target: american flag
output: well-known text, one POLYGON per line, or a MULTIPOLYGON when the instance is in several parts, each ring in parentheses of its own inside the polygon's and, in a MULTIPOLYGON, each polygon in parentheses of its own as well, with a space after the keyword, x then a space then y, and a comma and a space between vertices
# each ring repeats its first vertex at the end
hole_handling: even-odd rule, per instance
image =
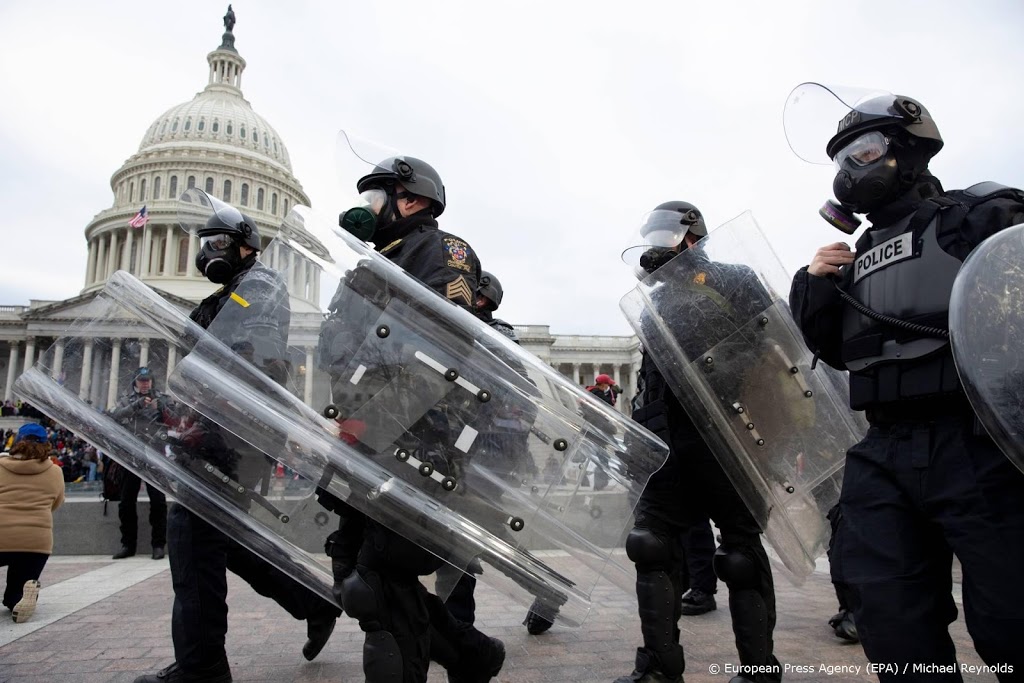
POLYGON ((133 228, 140 228, 146 225, 149 219, 149 218, 146 206, 144 205, 134 217, 127 223, 133 228))

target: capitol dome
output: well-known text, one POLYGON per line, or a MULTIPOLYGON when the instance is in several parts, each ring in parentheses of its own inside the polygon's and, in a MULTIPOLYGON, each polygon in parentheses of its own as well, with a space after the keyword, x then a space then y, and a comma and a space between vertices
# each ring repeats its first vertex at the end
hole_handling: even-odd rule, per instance
MULTIPOLYGON (((190 100, 169 108, 149 126, 138 149, 112 176, 113 206, 97 214, 85 229, 89 252, 84 293, 100 289, 111 274, 119 269, 127 270, 154 288, 197 302, 216 288, 196 271, 194 261, 199 239, 183 232, 177 225, 177 198, 188 188, 196 187, 239 208, 257 222, 264 246, 272 240, 290 209, 297 204, 311 205, 299 181, 293 175, 288 149, 275 129, 244 98, 240 83, 247 64, 234 47, 234 34, 228 29, 219 47, 207 55, 208 71, 207 85, 190 100), (143 229, 131 228, 128 222, 145 206, 150 219, 143 229)), ((315 308, 319 286, 313 273, 295 273, 299 297, 315 308)))
MULTIPOLYGON (((212 53, 210 84, 190 101, 174 106, 159 117, 148 129, 139 148, 139 154, 165 149, 189 147, 197 149, 209 149, 212 145, 221 146, 262 161, 270 160, 287 172, 291 173, 291 165, 286 147, 270 124, 253 110, 249 102, 242 97, 240 88, 220 78, 221 55, 212 53)), ((244 69, 244 60, 236 56, 239 65, 244 69)), ((241 68, 237 74, 240 81, 241 68)))

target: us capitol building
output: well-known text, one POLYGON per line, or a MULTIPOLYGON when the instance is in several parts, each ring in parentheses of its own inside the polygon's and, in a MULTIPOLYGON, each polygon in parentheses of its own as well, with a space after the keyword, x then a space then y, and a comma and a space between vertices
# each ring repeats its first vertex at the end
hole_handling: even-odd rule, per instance
MULTIPOLYGON (((286 145, 271 125, 254 111, 241 92, 241 78, 247 64, 235 48, 230 25, 219 48, 208 54, 208 84, 195 97, 162 113, 145 132, 138 150, 112 176, 113 205, 97 214, 85 228, 88 253, 84 286, 78 296, 62 301, 33 300, 27 305, 0 305, 0 372, 4 400, 13 399, 13 382, 59 337, 72 321, 87 314, 88 307, 113 272, 126 269, 186 314, 216 287, 194 269, 199 239, 182 231, 177 225, 177 196, 195 186, 242 209, 260 225, 264 246, 271 241, 292 206, 311 203, 293 173, 286 145), (140 231, 127 224, 144 204, 150 220, 140 231)), ((641 356, 637 337, 552 335, 547 325, 516 325, 522 346, 580 385, 592 384, 596 374, 609 373, 623 389, 617 408, 626 413, 641 356)), ((81 387, 82 398, 103 409, 115 404, 119 377, 147 364, 164 384, 176 361, 176 350, 161 339, 147 337, 148 329, 125 322, 122 330, 110 328, 108 338, 98 345, 93 339, 82 339, 81 371, 91 379, 81 387)), ((285 273, 292 296, 292 329, 288 343, 305 350, 305 358, 294 359, 301 378, 297 390, 309 405, 327 382, 315 368, 314 353, 321 320, 318 274, 310 264, 274 263, 267 264, 285 273)), ((56 349, 54 374, 59 373, 63 349, 56 349)))

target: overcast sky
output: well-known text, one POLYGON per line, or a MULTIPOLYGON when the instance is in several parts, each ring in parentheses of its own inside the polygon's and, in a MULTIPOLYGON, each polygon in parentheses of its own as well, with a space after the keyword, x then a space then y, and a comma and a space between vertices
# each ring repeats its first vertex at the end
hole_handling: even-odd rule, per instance
MULTIPOLYGON (((817 209, 831 193, 832 167, 803 163, 788 149, 782 127, 782 108, 793 86, 809 80, 889 90, 917 98, 931 111, 947 144, 930 166, 949 190, 987 179, 1024 187, 1024 42, 1024 3, 1018 2, 641 2, 466 2, 390 0, 386 2, 234 1, 236 47, 248 64, 241 83, 246 98, 277 130, 290 151, 294 172, 318 210, 337 213, 345 202, 335 170, 335 135, 342 128, 431 162, 444 177, 449 203, 440 226, 465 238, 506 287, 500 317, 517 324, 549 324, 559 334, 630 334, 617 302, 636 282, 618 256, 645 213, 663 200, 682 199, 697 204, 713 226, 751 208, 788 271, 808 262, 817 247, 844 237, 817 217, 817 209)), ((164 111, 193 97, 207 82, 206 54, 219 45, 226 3, 186 0, 167 3, 4 0, 0 5, 0 191, 5 216, 0 243, 0 305, 75 296, 83 286, 86 257, 84 229, 94 215, 113 204, 109 177, 136 151, 148 126, 164 111)))

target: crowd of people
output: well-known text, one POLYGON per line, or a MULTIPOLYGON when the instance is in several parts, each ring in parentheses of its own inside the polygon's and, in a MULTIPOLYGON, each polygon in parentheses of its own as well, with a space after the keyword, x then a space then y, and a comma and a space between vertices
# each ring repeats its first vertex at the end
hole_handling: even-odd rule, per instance
MULTIPOLYGON (((48 454, 54 465, 60 468, 64 483, 92 482, 101 478, 103 471, 103 459, 94 447, 67 429, 58 425, 27 404, 20 402, 12 408, 19 411, 17 415, 38 420, 39 424, 46 432, 45 444, 50 448, 48 454)), ((7 429, 0 432, 0 442, 6 452, 13 446, 17 433, 16 429, 7 429)))

